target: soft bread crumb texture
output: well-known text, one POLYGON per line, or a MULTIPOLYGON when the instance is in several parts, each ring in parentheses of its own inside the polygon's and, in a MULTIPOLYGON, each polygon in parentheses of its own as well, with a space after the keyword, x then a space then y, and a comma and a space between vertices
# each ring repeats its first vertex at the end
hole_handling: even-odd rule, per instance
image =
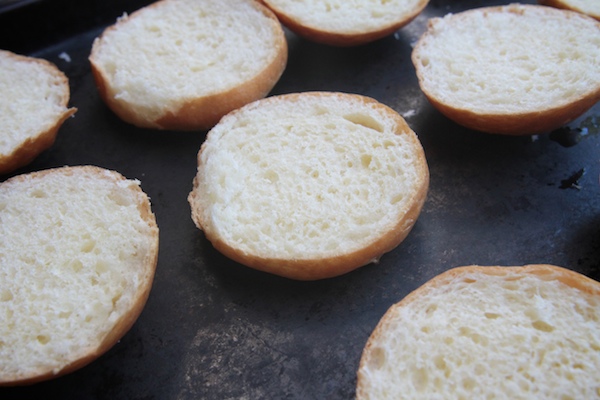
POLYGON ((330 0, 323 1, 311 0, 263 0, 266 4, 292 18, 299 24, 321 30, 339 33, 353 34, 378 30, 384 27, 395 24, 418 13, 428 3, 423 0, 330 0))
POLYGON ((465 267, 452 270, 431 281, 388 310, 365 347, 359 371, 357 393, 359 399, 533 399, 591 399, 600 397, 600 382, 597 375, 600 370, 600 284, 576 273, 551 266, 529 266, 524 267, 465 267))
MULTIPOLYGON (((194 190, 190 196, 191 207, 199 212, 196 222, 209 237, 216 237, 242 252, 265 258, 304 260, 339 256, 368 246, 397 226, 409 208, 424 197, 423 187, 428 184, 428 172, 421 146, 416 136, 396 113, 374 101, 366 101, 359 96, 316 93, 267 98, 249 105, 227 116, 210 132, 199 154, 199 165, 194 190)), ((405 223, 412 226, 415 221, 410 220, 405 223)))
POLYGON ((0 327, 0 382, 9 382, 49 373, 56 374, 71 363, 98 351, 111 331, 132 309, 151 285, 156 260, 158 232, 153 215, 143 210, 148 200, 139 187, 139 181, 125 179, 113 172, 91 167, 78 167, 70 169, 58 169, 14 178, 0 185, 0 327))
POLYGON ((185 104, 195 99, 227 91, 253 79, 278 57, 284 32, 276 19, 267 15, 260 5, 253 0, 224 1, 216 0, 164 0, 139 10, 130 16, 126 15, 96 39, 90 60, 104 75, 109 95, 116 100, 126 104, 149 121, 156 121, 163 115, 170 113, 176 114, 185 104))
POLYGON ((413 56, 423 90, 438 101, 459 109, 467 109, 477 113, 517 114, 557 107, 571 102, 591 93, 600 93, 600 25, 592 19, 582 15, 540 6, 523 6, 514 4, 504 7, 472 10, 431 20, 428 31, 417 44, 413 56))
POLYGON ((54 66, 45 60, 22 56, 6 51, 0 50, 0 111, 0 120, 2 124, 2 132, 0 136, 0 158, 9 156, 20 146, 28 140, 34 140, 38 135, 51 129, 74 111, 70 111, 67 107, 69 96, 69 86, 65 75, 54 66))

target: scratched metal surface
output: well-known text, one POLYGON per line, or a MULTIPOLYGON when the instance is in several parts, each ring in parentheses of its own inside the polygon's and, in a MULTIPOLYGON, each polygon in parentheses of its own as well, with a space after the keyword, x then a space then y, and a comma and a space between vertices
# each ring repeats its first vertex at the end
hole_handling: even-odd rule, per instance
POLYGON ((509 1, 459 0, 433 0, 416 20, 390 37, 358 48, 339 49, 313 44, 288 33, 290 48, 288 67, 272 94, 317 90, 352 92, 371 96, 400 112, 423 143, 432 176, 429 194, 420 218, 408 238, 379 262, 340 277, 316 282, 295 282, 248 269, 218 254, 192 223, 186 199, 196 169, 196 155, 206 133, 156 132, 132 127, 119 120, 103 105, 95 89, 87 59, 93 38, 125 11, 132 11, 149 1, 78 2, 62 0, 44 0, 0 14, 0 48, 50 59, 69 76, 72 91, 71 104, 79 108, 77 115, 65 123, 54 146, 25 168, 0 178, 1 182, 13 175, 57 166, 91 164, 116 170, 130 178, 138 178, 151 199, 160 229, 160 252, 155 281, 146 307, 135 325, 116 346, 90 365, 67 376, 28 387, 0 389, 1 399, 61 398, 92 399, 229 399, 233 398, 346 399, 354 397, 358 362, 367 338, 387 308, 438 273, 459 265, 521 265, 531 263, 548 263, 564 266, 600 280, 600 134, 600 104, 560 131, 532 137, 505 137, 480 133, 457 126, 433 109, 420 92, 410 58, 411 46, 423 31, 428 18, 484 5, 505 4, 509 1))

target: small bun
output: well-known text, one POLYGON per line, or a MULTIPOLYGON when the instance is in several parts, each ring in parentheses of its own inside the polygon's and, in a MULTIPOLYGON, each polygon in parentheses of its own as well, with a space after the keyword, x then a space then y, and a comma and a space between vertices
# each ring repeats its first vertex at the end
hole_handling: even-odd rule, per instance
POLYGON ((297 280, 316 280, 340 275, 374 261, 403 241, 413 226, 424 203, 429 181, 429 174, 423 150, 416 135, 395 111, 372 99, 357 95, 321 92, 312 92, 271 97, 252 103, 227 115, 210 131, 198 155, 198 169, 189 198, 194 222, 218 250, 235 261, 256 269, 297 280))
POLYGON ((112 347, 132 326, 144 307, 152 285, 158 254, 158 228, 148 198, 140 188, 138 181, 128 180, 116 172, 90 166, 57 168, 14 177, 0 184, 0 317, 0 386, 31 384, 69 373, 91 362, 112 347))
POLYGON ((8 51, 0 50, 0 121, 2 125, 2 134, 0 138, 0 174, 6 174, 26 165, 54 143, 59 129, 67 118, 76 112, 76 108, 68 108, 70 93, 68 78, 53 64, 43 59, 18 55, 8 51))
POLYGON ((427 30, 415 46, 412 57, 422 90, 433 106, 452 120, 471 129, 497 134, 524 135, 545 133, 560 127, 578 117, 594 105, 600 98, 600 52, 597 47, 600 40, 600 23, 582 14, 543 6, 511 4, 507 6, 479 8, 430 20, 427 30))
POLYGON ((161 0, 119 19, 116 24, 108 28, 94 42, 90 57, 92 71, 101 97, 114 112, 125 121, 143 128, 179 130, 206 130, 213 126, 225 114, 250 102, 266 96, 279 79, 285 68, 287 60, 287 44, 281 24, 270 10, 254 0, 223 1, 219 0, 161 0))
POLYGON ((569 10, 581 13, 591 16, 595 19, 600 21, 600 1, 596 0, 538 0, 539 4, 553 7, 563 9, 569 10))
POLYGON ((379 1, 349 0, 327 1, 305 0, 301 1, 289 0, 262 0, 263 3, 273 10, 284 25, 297 34, 315 42, 335 46, 356 46, 377 40, 393 33, 413 20, 428 5, 428 0, 401 0, 379 1))
POLYGON ((452 269, 433 278, 387 311, 373 332, 364 349, 358 370, 357 399, 597 399, 600 392, 598 373, 600 369, 600 283, 573 271, 550 265, 529 265, 524 267, 493 267, 471 266, 452 269))

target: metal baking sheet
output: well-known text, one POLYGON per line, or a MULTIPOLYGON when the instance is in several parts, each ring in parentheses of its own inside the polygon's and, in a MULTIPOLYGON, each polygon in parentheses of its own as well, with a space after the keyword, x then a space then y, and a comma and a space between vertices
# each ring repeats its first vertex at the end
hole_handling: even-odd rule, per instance
POLYGON ((431 173, 429 194, 422 213, 408 239, 378 262, 340 277, 314 282, 296 282, 249 269, 221 256, 193 225, 187 200, 196 168, 196 155, 207 132, 189 133, 145 130, 123 123, 102 103, 95 88, 87 59, 94 38, 119 16, 150 2, 144 1, 89 1, 44 0, 0 14, 0 48, 49 59, 68 75, 72 87, 71 104, 80 110, 62 126, 55 145, 26 167, 0 178, 1 182, 15 174, 61 166, 91 164, 119 171, 129 178, 137 178, 151 198, 160 231, 160 254, 152 292, 141 317, 117 345, 90 365, 67 376, 31 386, 0 389, 0 399, 64 398, 81 399, 348 399, 354 397, 358 363, 367 338, 388 307, 437 274, 460 265, 521 265, 531 263, 549 263, 566 267, 600 281, 600 105, 559 131, 530 137, 509 137, 485 134, 460 127, 439 114, 421 94, 410 58, 411 47, 425 29, 428 18, 480 6, 510 3, 506 1, 464 0, 433 0, 416 20, 395 34, 371 44, 353 48, 334 48, 311 43, 289 33, 289 61, 286 71, 271 94, 318 90, 350 92, 370 96, 400 112, 418 135, 424 147, 431 173))

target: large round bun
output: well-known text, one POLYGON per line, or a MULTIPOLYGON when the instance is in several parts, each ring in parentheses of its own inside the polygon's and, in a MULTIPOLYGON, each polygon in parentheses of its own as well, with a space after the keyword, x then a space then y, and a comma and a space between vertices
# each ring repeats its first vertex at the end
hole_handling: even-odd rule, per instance
POLYGON ((158 254, 158 228, 148 198, 140 188, 138 181, 128 180, 116 172, 90 166, 57 168, 14 177, 0 184, 0 369, 0 385, 23 385, 57 377, 78 369, 94 360, 114 345, 132 326, 144 307, 152 285, 158 254))
POLYGON ((189 198, 193 220, 218 250, 234 260, 253 268, 293 279, 312 280, 337 276, 374 261, 398 245, 407 235, 417 219, 425 199, 429 181, 429 174, 423 150, 417 136, 394 110, 370 98, 351 94, 320 92, 310 92, 272 97, 255 102, 227 115, 209 133, 198 155, 198 169, 189 198))
POLYGON ((471 266, 452 269, 430 280, 387 311, 371 335, 364 349, 358 372, 357 399, 587 399, 598 398, 600 391, 598 376, 600 369, 600 283, 573 271, 550 265, 529 265, 524 267, 497 267, 471 266))
POLYGON ((107 28, 94 42, 90 58, 92 70, 101 97, 120 118, 139 127, 176 130, 205 130, 210 128, 225 114, 250 102, 266 96, 279 79, 285 68, 287 60, 287 44, 281 24, 270 10, 254 0, 162 0, 119 19, 116 24, 107 28))
POLYGON ((70 93, 69 83, 66 75, 53 64, 43 59, 19 55, 8 51, 0 50, 0 118, 2 133, 0 137, 0 174, 8 173, 28 164, 36 157, 54 143, 59 129, 67 118, 76 112, 76 108, 68 108, 70 93))
POLYGON ((384 37, 393 33, 413 20, 428 5, 428 0, 392 0, 388 1, 370 0, 340 0, 328 1, 306 0, 301 1, 291 0, 263 0, 261 1, 274 11, 283 24, 296 33, 312 41, 334 46, 358 46, 384 37))
POLYGON ((511 4, 507 6, 479 8, 430 20, 427 30, 415 46, 412 57, 421 88, 431 103, 450 119, 469 128, 485 132, 514 135, 525 135, 545 133, 560 127, 578 117, 594 105, 600 98, 600 52, 597 47, 600 40, 600 22, 582 14, 544 6, 511 4))

